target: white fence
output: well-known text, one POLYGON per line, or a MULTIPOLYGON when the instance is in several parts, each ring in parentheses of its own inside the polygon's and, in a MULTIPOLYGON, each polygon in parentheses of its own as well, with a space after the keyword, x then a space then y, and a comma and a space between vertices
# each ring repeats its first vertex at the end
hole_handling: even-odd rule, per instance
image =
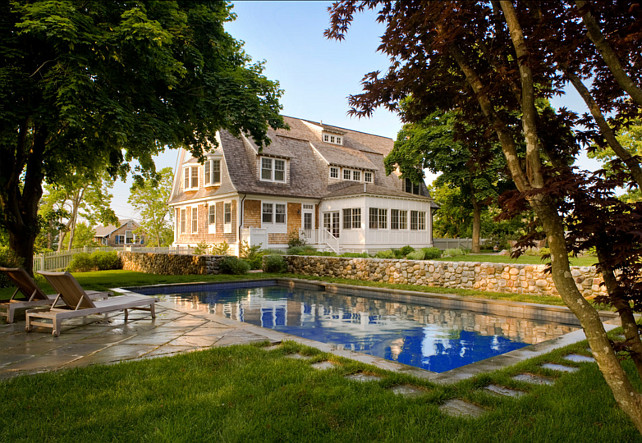
POLYGON ((188 255, 192 253, 193 248, 185 247, 140 247, 124 246, 122 247, 86 247, 57 252, 50 252, 34 255, 33 264, 33 268, 34 272, 39 271, 61 270, 67 268, 71 262, 73 256, 79 253, 91 253, 95 251, 130 251, 148 253, 169 253, 184 254, 188 255))
POLYGON ((472 249, 472 238, 433 238, 433 246, 442 250, 451 249, 472 249))

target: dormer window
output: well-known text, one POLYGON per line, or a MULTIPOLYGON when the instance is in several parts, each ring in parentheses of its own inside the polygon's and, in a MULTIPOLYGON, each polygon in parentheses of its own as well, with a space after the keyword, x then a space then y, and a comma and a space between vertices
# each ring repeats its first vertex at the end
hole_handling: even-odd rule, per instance
POLYGON ((404 191, 410 193, 418 195, 420 194, 420 185, 412 182, 409 178, 406 178, 404 184, 404 191))
POLYGON ((337 167, 331 166, 330 169, 330 178, 337 179, 339 178, 339 168, 337 167))
POLYGON ((364 181, 367 183, 372 183, 373 181, 373 173, 371 172, 366 171, 365 173, 364 171, 364 181))
POLYGON ((198 166, 189 166, 184 168, 184 191, 197 190, 198 188, 198 166))
POLYGON ((343 137, 339 135, 323 133, 323 140, 324 142, 333 144, 342 145, 343 143, 343 137))
POLYGON ((205 186, 209 186, 220 185, 221 181, 221 163, 220 159, 210 159, 205 162, 204 167, 204 176, 205 186))
POLYGON ((262 181, 282 182, 282 183, 286 182, 286 176, 285 171, 286 165, 286 161, 282 159, 277 159, 265 157, 261 157, 260 160, 261 169, 260 170, 260 176, 262 181))

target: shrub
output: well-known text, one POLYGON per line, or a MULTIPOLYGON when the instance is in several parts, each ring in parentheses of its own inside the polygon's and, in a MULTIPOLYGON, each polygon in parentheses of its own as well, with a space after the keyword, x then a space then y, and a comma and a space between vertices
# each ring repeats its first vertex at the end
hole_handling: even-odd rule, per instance
POLYGON ((228 274, 239 275, 246 274, 250 268, 250 265, 245 261, 234 256, 226 256, 219 262, 219 266, 220 272, 224 274, 228 274))
POLYGON ((416 250, 407 254, 406 258, 410 260, 424 260, 425 254, 423 250, 416 250))
POLYGON ((122 268, 122 264, 118 256, 117 252, 113 251, 96 251, 91 254, 90 258, 94 264, 94 268, 100 270, 105 270, 118 269, 122 268))
POLYGON ((193 254, 196 255, 206 255, 209 253, 210 245, 208 245, 205 241, 201 241, 203 242, 198 243, 196 247, 193 250, 193 254))
POLYGON ((262 244, 251 246, 249 244, 246 240, 241 243, 239 254, 240 257, 249 263, 251 269, 261 269, 262 263, 262 258, 265 254, 265 252, 260 250, 262 244))
POLYGON ((414 248, 408 245, 404 246, 399 250, 404 257, 416 250, 414 248))
POLYGON ((424 252, 424 260, 430 260, 440 258, 442 255, 442 251, 439 249, 435 247, 431 247, 429 248, 422 248, 421 251, 424 252))
POLYGON ((375 255, 376 258, 386 259, 390 259, 395 258, 395 254, 394 251, 389 249, 390 250, 384 250, 378 251, 375 255))
POLYGON ((213 255, 228 255, 230 247, 228 243, 226 241, 217 244, 213 244, 211 247, 211 252, 209 252, 213 255))
MULTIPOLYGON (((13 250, 8 247, 0 246, 0 266, 14 268, 23 266, 23 260, 17 256, 13 250)), ((9 278, 3 273, 0 276, 0 287, 12 286, 12 284, 9 278)))
POLYGON ((306 244, 305 239, 301 238, 299 234, 295 232, 293 232, 289 235, 288 244, 288 248, 301 247, 305 246, 306 244))
POLYGON ((450 248, 452 249, 447 249, 443 252, 443 256, 446 257, 454 257, 459 256, 466 255, 466 253, 463 249, 459 248, 450 248))
POLYGON ((263 262, 263 271, 270 273, 281 273, 287 271, 287 265, 284 257, 281 255, 271 254, 273 255, 268 255, 264 257, 263 262))
POLYGON ((288 249, 286 253, 288 255, 319 255, 319 251, 310 246, 297 246, 289 248, 288 249))
POLYGON ((85 252, 82 252, 74 255, 67 269, 72 272, 85 272, 90 271, 95 269, 96 265, 90 254, 85 252))
POLYGON ((368 258, 370 257, 368 253, 352 253, 348 252, 340 255, 340 257, 355 258, 368 258))

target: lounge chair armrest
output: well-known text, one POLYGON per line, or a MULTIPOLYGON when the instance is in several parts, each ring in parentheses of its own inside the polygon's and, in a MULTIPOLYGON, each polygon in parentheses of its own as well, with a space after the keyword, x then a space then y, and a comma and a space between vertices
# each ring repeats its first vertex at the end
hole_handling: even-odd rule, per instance
POLYGON ((19 291, 18 287, 13 293, 10 299, 8 300, 11 301, 12 301, 19 291))

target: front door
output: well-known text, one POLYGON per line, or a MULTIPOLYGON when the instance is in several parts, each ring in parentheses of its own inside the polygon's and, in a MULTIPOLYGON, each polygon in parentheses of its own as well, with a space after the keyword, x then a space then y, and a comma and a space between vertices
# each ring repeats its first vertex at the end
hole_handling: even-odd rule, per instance
POLYGON ((339 211, 334 211, 332 212, 328 212, 324 213, 324 228, 332 234, 335 238, 339 238, 339 228, 340 224, 339 219, 339 211))

